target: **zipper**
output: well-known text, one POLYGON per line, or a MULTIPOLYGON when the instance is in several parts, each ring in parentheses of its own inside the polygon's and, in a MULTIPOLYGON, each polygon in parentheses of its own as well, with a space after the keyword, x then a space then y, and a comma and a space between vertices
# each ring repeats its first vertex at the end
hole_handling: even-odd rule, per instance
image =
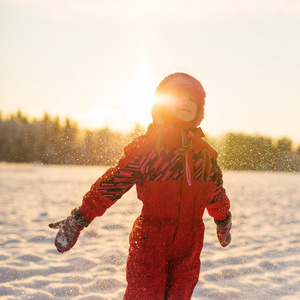
MULTIPOLYGON (((191 185, 191 173, 188 161, 188 153, 185 154, 185 159, 184 166, 187 182, 190 187, 191 185)), ((187 139, 187 137, 185 132, 182 128, 181 131, 182 145, 184 145, 186 143, 187 139)))
POLYGON ((181 206, 182 198, 182 194, 183 182, 182 185, 181 190, 180 201, 178 209, 178 217, 177 219, 175 228, 172 241, 171 246, 174 243, 177 233, 180 220, 180 214, 181 206))

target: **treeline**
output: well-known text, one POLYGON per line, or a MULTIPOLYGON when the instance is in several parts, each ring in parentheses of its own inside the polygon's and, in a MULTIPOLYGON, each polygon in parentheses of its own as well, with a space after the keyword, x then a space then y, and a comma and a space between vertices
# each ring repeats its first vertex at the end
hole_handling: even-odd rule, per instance
POLYGON ((0 161, 21 163, 35 162, 47 164, 68 164, 91 165, 113 165, 123 153, 123 147, 135 136, 142 130, 138 124, 133 133, 127 135, 114 132, 106 128, 99 130, 80 130, 75 122, 71 122, 69 118, 61 123, 58 117, 52 118, 45 113, 41 120, 28 121, 28 118, 19 111, 14 115, 12 115, 7 119, 3 120, 0 113, 0 161))
MULTIPOLYGON (((29 163, 34 162, 49 164, 107 165, 114 165, 123 153, 123 147, 136 136, 146 130, 137 124, 135 130, 129 134, 125 134, 114 132, 107 128, 96 130, 80 130, 75 122, 71 122, 68 118, 61 122, 58 117, 53 118, 46 114, 39 120, 35 119, 31 121, 19 111, 5 120, 0 116, 0 161, 29 163)), ((292 140, 285 138, 275 139, 256 135, 248 135, 241 133, 229 133, 218 139, 208 138, 208 140, 219 152, 219 163, 224 169, 231 170, 282 171, 300 172, 300 146, 294 150, 292 140)))
POLYGON ((300 172, 300 145, 295 150, 293 147, 293 143, 291 139, 284 137, 279 139, 275 139, 258 135, 247 135, 243 133, 228 133, 218 140, 212 139, 210 141, 215 147, 219 153, 218 161, 223 168, 229 170, 242 170, 265 171, 279 171, 300 172))

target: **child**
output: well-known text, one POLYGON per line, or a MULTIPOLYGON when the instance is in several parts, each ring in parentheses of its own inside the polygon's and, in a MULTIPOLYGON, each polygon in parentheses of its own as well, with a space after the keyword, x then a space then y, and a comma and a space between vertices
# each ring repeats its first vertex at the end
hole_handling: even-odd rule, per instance
POLYGON ((48 226, 60 229, 55 240, 55 244, 59 252, 67 251, 74 246, 82 229, 87 226, 96 217, 101 215, 135 184, 138 197, 143 203, 141 215, 136 219, 129 237, 130 244, 126 275, 128 283, 124 298, 128 300, 135 299, 143 300, 164 299, 190 299, 199 276, 200 268, 200 254, 203 246, 204 226, 202 219, 205 207, 214 219, 217 226, 217 236, 222 246, 226 247, 230 242, 231 217, 229 200, 222 185, 222 174, 217 162, 217 152, 202 139, 203 135, 202 129, 198 127, 204 116, 205 92, 200 82, 190 75, 183 73, 173 73, 162 80, 155 93, 156 98, 152 111, 153 123, 149 125, 147 132, 127 145, 124 150, 125 154, 115 167, 108 169, 92 186, 89 192, 85 195, 81 206, 72 210, 71 215, 66 219, 48 226))

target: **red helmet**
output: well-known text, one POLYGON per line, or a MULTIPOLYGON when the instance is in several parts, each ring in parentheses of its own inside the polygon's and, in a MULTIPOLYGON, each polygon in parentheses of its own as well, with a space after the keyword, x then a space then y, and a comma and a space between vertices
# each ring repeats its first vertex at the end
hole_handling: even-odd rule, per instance
MULTIPOLYGON (((195 97, 197 105, 197 111, 196 118, 192 122, 188 122, 187 126, 195 127, 199 126, 204 117, 204 110, 205 100, 206 94, 201 83, 197 79, 190 75, 185 73, 174 73, 167 76, 161 81, 156 90, 155 96, 159 97, 165 94, 173 93, 179 90, 188 92, 195 97)), ((162 124, 166 122, 168 118, 168 109, 161 104, 158 101, 154 103, 152 110, 152 114, 153 122, 157 124, 162 124)))

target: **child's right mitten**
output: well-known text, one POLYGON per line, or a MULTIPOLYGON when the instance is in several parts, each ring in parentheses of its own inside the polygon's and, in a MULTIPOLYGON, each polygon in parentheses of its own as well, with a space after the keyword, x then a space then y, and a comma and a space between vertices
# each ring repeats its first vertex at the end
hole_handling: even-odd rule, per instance
POLYGON ((220 243, 222 247, 225 247, 229 245, 231 241, 231 235, 230 231, 232 226, 232 221, 231 223, 232 216, 230 212, 230 215, 225 219, 221 221, 214 220, 217 226, 217 236, 220 243))
POLYGON ((71 211, 71 215, 68 218, 58 222, 49 224, 49 227, 53 229, 60 229, 56 236, 55 245, 58 251, 62 253, 69 250, 74 246, 77 241, 81 231, 89 225, 90 221, 84 219, 80 213, 79 209, 76 208, 71 211))

